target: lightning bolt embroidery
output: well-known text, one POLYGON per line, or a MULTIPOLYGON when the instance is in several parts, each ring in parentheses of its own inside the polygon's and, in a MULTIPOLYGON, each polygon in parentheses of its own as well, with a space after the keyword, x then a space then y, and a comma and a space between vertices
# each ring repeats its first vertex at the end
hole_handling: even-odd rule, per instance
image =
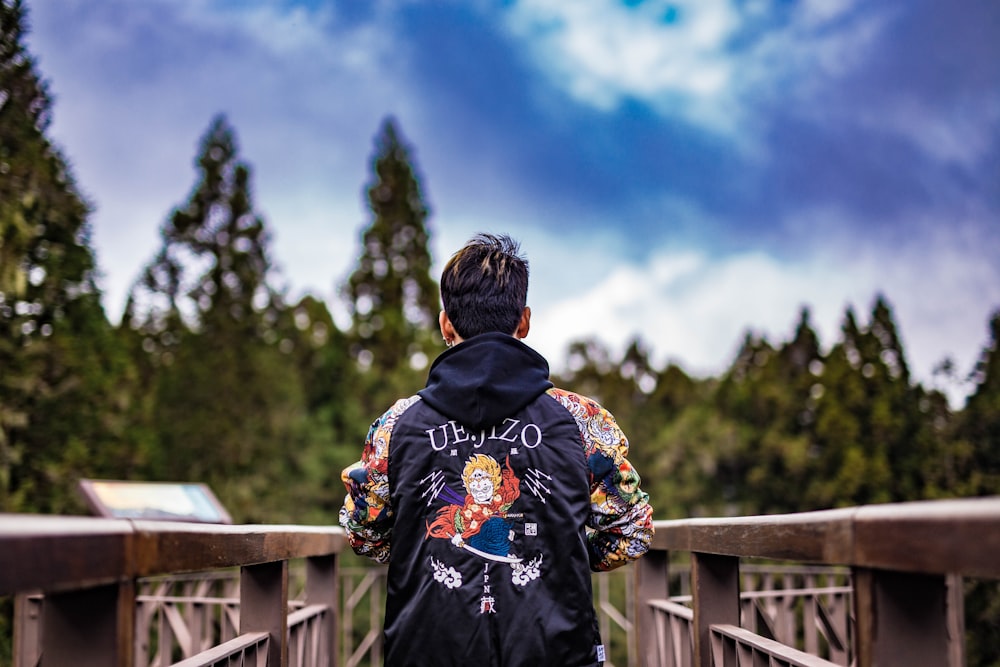
POLYGON ((551 489, 545 484, 543 480, 551 481, 553 478, 549 475, 535 468, 531 468, 526 471, 523 482, 530 492, 537 497, 545 504, 546 500, 543 494, 548 495, 552 493, 551 489))
POLYGON ((437 470, 420 480, 420 484, 426 486, 425 491, 421 494, 421 498, 427 497, 429 493, 431 495, 427 500, 427 506, 430 506, 433 501, 437 498, 446 485, 443 471, 437 470))

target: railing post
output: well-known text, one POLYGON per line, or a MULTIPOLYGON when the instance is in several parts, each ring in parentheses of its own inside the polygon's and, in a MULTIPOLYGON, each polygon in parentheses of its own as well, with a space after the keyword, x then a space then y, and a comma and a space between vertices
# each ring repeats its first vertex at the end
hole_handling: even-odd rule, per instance
POLYGON ((42 599, 41 594, 19 593, 15 596, 14 605, 13 638, 13 647, 14 667, 35 667, 39 664, 41 647, 42 599))
POLYGON ((734 557, 692 552, 692 563, 691 578, 694 625, 694 662, 697 667, 712 667, 711 626, 717 624, 727 624, 739 626, 740 613, 739 584, 739 559, 734 557))
POLYGON ((42 608, 41 653, 45 667, 133 667, 133 640, 135 605, 135 580, 127 580, 120 583, 64 592, 47 593, 42 608))
POLYGON ((272 667, 286 667, 288 660, 287 616, 288 612, 288 561, 280 561, 242 567, 240 582, 240 634, 252 632, 266 632, 270 634, 267 666, 272 667))
POLYGON ((636 628, 635 645, 639 653, 641 664, 647 667, 658 667, 658 657, 662 655, 664 647, 659 646, 659 634, 656 627, 657 614, 649 605, 649 601, 655 599, 667 599, 669 595, 669 552, 664 550, 651 550, 635 562, 634 589, 636 628))
POLYGON ((906 665, 910 667, 940 667, 949 664, 947 596, 944 576, 907 573, 856 567, 853 572, 858 667, 888 667, 894 665, 906 665))
POLYGON ((965 601, 963 576, 955 574, 948 574, 946 579, 948 607, 947 611, 948 623, 949 653, 949 667, 965 667, 966 662, 965 649, 965 612, 964 607, 965 601))
POLYGON ((335 554, 326 556, 306 558, 306 600, 308 604, 319 604, 326 605, 329 610, 325 617, 324 627, 326 634, 326 638, 324 651, 327 655, 325 664, 334 665, 338 656, 337 631, 340 617, 338 579, 338 568, 339 560, 335 554))

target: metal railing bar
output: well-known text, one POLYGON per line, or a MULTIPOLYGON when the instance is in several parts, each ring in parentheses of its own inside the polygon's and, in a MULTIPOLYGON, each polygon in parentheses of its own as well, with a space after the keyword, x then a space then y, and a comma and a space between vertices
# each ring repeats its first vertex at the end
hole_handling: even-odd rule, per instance
POLYGON ((171 667, 207 667, 241 654, 249 649, 253 648, 266 654, 266 647, 269 642, 269 634, 265 632, 254 632, 241 635, 218 646, 209 649, 196 655, 173 664, 171 667))
MULTIPOLYGON (((781 643, 766 638, 739 627, 725 624, 711 626, 712 636, 729 638, 737 645, 751 648, 768 656, 780 659, 782 663, 794 667, 839 667, 834 663, 787 646, 781 643)), ((717 664, 729 664, 722 662, 717 662, 717 664)))
POLYGON ((846 638, 842 637, 839 629, 835 627, 834 617, 822 600, 815 599, 817 615, 816 622, 823 635, 834 650, 840 652, 847 652, 846 638))
POLYGON ((329 612, 329 608, 325 605, 310 605, 288 614, 288 626, 291 627, 321 616, 329 612))
POLYGON ((370 630, 361 641, 356 649, 349 657, 347 663, 347 667, 356 667, 367 654, 378 638, 382 630, 370 630))
POLYGON ((768 591, 745 591, 740 593, 741 599, 761 599, 794 597, 813 598, 828 595, 850 594, 853 589, 849 586, 838 586, 829 588, 779 589, 768 591))
POLYGON ((687 606, 668 600, 658 600, 654 599, 649 601, 649 606, 655 609, 665 612, 669 615, 677 616, 687 620, 693 620, 693 609, 687 606))
POLYGON ((351 610, 360 603, 371 588, 376 584, 380 576, 379 572, 373 570, 366 573, 354 586, 354 590, 345 603, 351 610))

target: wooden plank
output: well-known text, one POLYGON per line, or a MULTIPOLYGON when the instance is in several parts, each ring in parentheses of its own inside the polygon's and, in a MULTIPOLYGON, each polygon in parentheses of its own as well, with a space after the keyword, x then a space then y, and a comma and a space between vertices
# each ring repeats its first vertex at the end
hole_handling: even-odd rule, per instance
POLYGON ((287 631, 288 603, 288 561, 275 562, 246 566, 241 569, 240 596, 240 633, 267 632, 270 636, 267 658, 267 664, 271 667, 285 667, 288 663, 288 635, 287 631))
POLYGON ((84 517, 68 517, 37 515, 8 515, 0 515, 0 595, 10 595, 31 590, 59 591, 113 584, 128 576, 130 571, 129 552, 132 529, 128 522, 84 517))
POLYGON ((220 664, 235 656, 242 656, 250 649, 266 650, 266 646, 269 640, 269 634, 265 632, 254 632, 241 635, 192 657, 172 664, 172 667, 203 667, 220 664))
POLYGON ((46 596, 43 606, 42 656, 44 667, 131 667, 133 663, 133 641, 135 606, 135 590, 133 582, 129 581, 118 585, 103 586, 68 592, 53 593, 46 596))
MULTIPOLYGON (((720 624, 712 627, 713 638, 715 645, 721 648, 725 643, 724 638, 739 647, 744 647, 747 654, 762 654, 773 659, 763 664, 787 665, 791 667, 838 667, 836 664, 790 647, 773 640, 762 637, 735 625, 720 624)), ((726 661, 716 664, 720 665, 734 665, 738 663, 726 661)), ((903 665, 909 663, 901 662, 890 662, 886 665, 895 664, 903 665)), ((740 661, 740 665, 749 664, 740 661)))
POLYGON ((846 509, 788 514, 724 518, 694 519, 654 523, 655 531, 653 541, 654 548, 780 560, 793 560, 812 563, 847 563, 853 551, 853 518, 857 509, 846 509))
POLYGON ((331 660, 337 655, 337 629, 339 621, 337 614, 339 602, 339 558, 333 555, 312 557, 306 560, 306 602, 311 605, 321 605, 328 608, 327 614, 321 622, 323 644, 321 653, 331 660))
POLYGON ((644 666, 656 667, 656 659, 660 652, 656 621, 656 612, 650 605, 650 601, 656 599, 665 599, 669 597, 669 553, 665 551, 650 551, 634 564, 635 574, 636 636, 635 641, 644 666))
POLYGON ((142 521, 135 521, 136 570, 139 576, 147 576, 240 566, 340 553, 346 545, 346 538, 340 528, 299 526, 244 525, 230 526, 142 521))
POLYGON ((711 625, 721 624, 740 625, 739 592, 739 562, 737 558, 692 552, 692 588, 694 607, 694 664, 698 667, 712 667, 711 632, 711 625))
POLYGON ((855 550, 851 564, 867 567, 936 574, 953 573, 971 577, 1000 578, 1000 498, 973 498, 957 500, 876 505, 859 508, 855 520, 855 550))
POLYGON ((13 655, 15 662, 13 667, 38 667, 40 660, 41 643, 42 611, 42 596, 20 593, 14 599, 13 655))
POLYGON ((857 659, 858 667, 880 667, 886 665, 905 665, 909 667, 942 667, 949 664, 949 645, 945 577, 941 575, 927 575, 859 568, 854 571, 857 659))
POLYGON ((748 558, 753 557, 943 574, 949 572, 973 577, 1000 578, 1000 559, 994 557, 1000 550, 1000 497, 900 503, 778 515, 660 521, 654 522, 653 549, 710 553, 748 558))

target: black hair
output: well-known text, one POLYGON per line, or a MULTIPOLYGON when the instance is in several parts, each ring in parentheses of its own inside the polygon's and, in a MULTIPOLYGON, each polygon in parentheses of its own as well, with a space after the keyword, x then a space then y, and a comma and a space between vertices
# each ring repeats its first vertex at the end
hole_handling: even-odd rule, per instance
POLYGON ((443 270, 440 287, 444 309, 457 334, 465 339, 487 332, 515 333, 526 305, 528 284, 528 261, 520 252, 519 244, 509 236, 479 233, 452 256, 443 270))

